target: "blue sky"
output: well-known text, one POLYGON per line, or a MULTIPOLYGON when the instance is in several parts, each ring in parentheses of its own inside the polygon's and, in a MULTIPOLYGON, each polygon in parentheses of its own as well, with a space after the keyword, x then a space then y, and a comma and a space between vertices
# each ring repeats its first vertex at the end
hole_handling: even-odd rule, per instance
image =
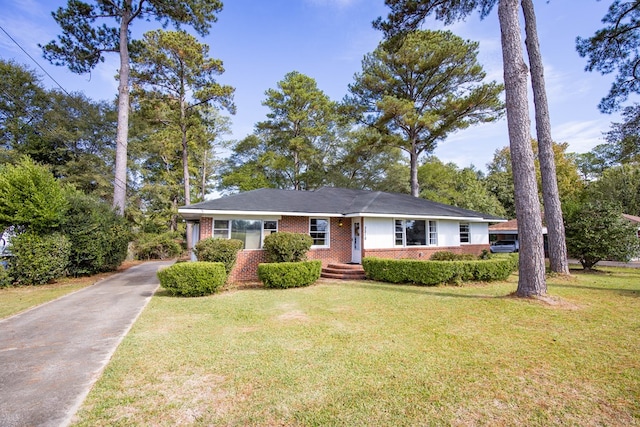
MULTIPOLYGON (((362 56, 376 48, 382 35, 371 28, 371 21, 388 12, 382 0, 227 0, 209 35, 201 40, 210 45, 210 55, 223 61, 226 71, 219 79, 220 83, 234 85, 237 114, 232 117, 232 133, 227 139, 242 139, 253 131, 254 124, 264 119, 267 111, 261 104, 266 90, 275 87, 289 71, 298 71, 316 79, 319 88, 334 100, 342 100, 355 73, 360 72, 362 56)), ((601 114, 597 109, 598 102, 608 91, 613 77, 584 72, 585 59, 579 57, 575 49, 575 36, 590 36, 598 28, 610 2, 591 0, 553 0, 536 2, 539 32, 544 62, 554 141, 570 143, 569 151, 584 153, 603 141, 602 135, 619 116, 601 114)), ((63 67, 55 67, 42 58, 38 43, 44 44, 56 37, 60 30, 49 13, 67 2, 56 0, 0 0, 0 25, 68 91, 79 91, 94 99, 113 100, 118 90, 114 76, 119 65, 115 53, 89 75, 75 75, 63 67)), ((451 135, 434 153, 443 161, 456 163, 460 167, 474 165, 483 171, 496 150, 508 145, 506 118, 496 123, 477 126, 451 135)), ((502 81, 502 63, 499 28, 495 9, 491 16, 481 21, 476 14, 447 28, 464 38, 480 42, 479 59, 491 80, 502 81)), ((0 56, 27 65, 43 75, 43 83, 50 88, 56 85, 0 30, 0 56)), ((133 35, 138 38, 144 31, 157 27, 157 22, 137 21, 133 27, 133 35)), ((441 23, 427 22, 425 28, 442 29, 441 23)))

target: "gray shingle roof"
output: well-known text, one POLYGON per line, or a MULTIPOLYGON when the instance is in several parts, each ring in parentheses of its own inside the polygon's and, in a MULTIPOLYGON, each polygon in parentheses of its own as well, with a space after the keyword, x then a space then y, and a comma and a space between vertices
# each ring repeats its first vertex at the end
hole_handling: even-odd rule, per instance
POLYGON ((475 218, 479 220, 498 221, 505 221, 502 218, 410 196, 405 194, 327 187, 312 191, 300 191, 273 189, 266 188, 236 194, 183 207, 179 211, 183 214, 212 211, 218 212, 225 211, 265 212, 302 214, 307 213, 319 213, 348 216, 359 214, 365 214, 388 216, 396 216, 409 215, 414 216, 437 217, 475 218))

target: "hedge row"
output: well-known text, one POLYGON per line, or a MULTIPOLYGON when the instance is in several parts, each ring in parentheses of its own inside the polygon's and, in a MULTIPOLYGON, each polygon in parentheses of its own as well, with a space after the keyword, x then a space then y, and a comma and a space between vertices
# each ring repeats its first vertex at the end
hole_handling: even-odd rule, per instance
POLYGON ((11 249, 13 256, 9 257, 8 268, 3 276, 1 285, 5 286, 10 284, 21 285, 40 285, 64 276, 68 265, 71 252, 71 242, 65 235, 58 233, 44 235, 28 232, 11 238, 11 249))
POLYGON ((458 284, 469 281, 489 281, 504 280, 518 268, 517 255, 507 257, 498 257, 488 260, 466 261, 430 261, 382 259, 370 257, 363 258, 363 267, 369 279, 393 283, 409 283, 421 285, 458 284))
POLYGON ((266 288, 286 288, 307 286, 315 282, 320 278, 321 270, 321 261, 317 260, 311 261, 294 262, 264 263, 258 265, 258 276, 266 288))
POLYGON ((227 277, 224 264, 220 262, 199 262, 178 263, 157 272, 161 286, 167 290, 170 295, 176 296, 193 297, 209 295, 216 292, 225 284, 227 277))

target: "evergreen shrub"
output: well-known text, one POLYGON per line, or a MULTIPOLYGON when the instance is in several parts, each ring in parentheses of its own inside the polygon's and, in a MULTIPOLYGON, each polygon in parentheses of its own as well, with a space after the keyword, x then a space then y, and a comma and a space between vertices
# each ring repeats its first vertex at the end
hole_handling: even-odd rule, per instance
POLYGON ((157 275, 160 281, 161 286, 167 290, 169 294, 173 296, 194 297, 209 295, 215 293, 225 284, 227 277, 225 270, 224 264, 219 262, 191 262, 177 263, 167 268, 158 271, 157 275))
POLYGON ((143 234, 139 235, 135 242, 135 248, 136 258, 140 260, 159 259, 168 259, 178 257, 182 254, 182 248, 178 240, 176 233, 168 232, 161 234, 143 234))
POLYGON ((67 195, 69 207, 62 225, 62 229, 71 242, 71 250, 69 262, 69 274, 74 276, 95 274, 101 272, 116 270, 126 258, 130 234, 125 219, 114 212, 107 203, 78 192, 74 192, 67 195))
POLYGON ((307 286, 317 281, 320 277, 322 265, 320 260, 313 260, 311 261, 291 262, 269 263, 262 263, 258 265, 258 276, 266 288, 286 288, 307 286))
POLYGON ((9 275, 8 270, 4 265, 0 258, 0 288, 11 286, 13 281, 9 275))
POLYGON ((242 240, 232 239, 208 238, 200 241, 195 245, 194 252, 199 261, 212 262, 222 262, 225 267, 226 273, 229 274, 236 262, 238 252, 243 248, 244 244, 242 240))
POLYGON ((449 251, 439 251, 432 254, 429 260, 436 261, 450 261, 471 260, 475 260, 479 258, 472 254, 459 254, 449 251))
POLYGON ((451 261, 429 261, 380 259, 366 256, 363 260, 363 267, 369 279, 393 283, 411 283, 421 285, 458 284, 471 281, 487 281, 504 280, 517 269, 517 257, 504 257, 487 260, 451 261))
POLYGON ((68 238, 62 234, 56 233, 41 235, 31 232, 27 232, 14 236, 11 241, 11 252, 14 256, 10 257, 8 273, 15 285, 36 285, 45 284, 55 279, 65 276, 71 251, 71 244, 68 238))
POLYGON ((275 263, 305 261, 307 253, 310 249, 313 243, 313 239, 308 234, 285 232, 277 232, 269 235, 264 238, 263 248, 266 252, 268 262, 275 263))

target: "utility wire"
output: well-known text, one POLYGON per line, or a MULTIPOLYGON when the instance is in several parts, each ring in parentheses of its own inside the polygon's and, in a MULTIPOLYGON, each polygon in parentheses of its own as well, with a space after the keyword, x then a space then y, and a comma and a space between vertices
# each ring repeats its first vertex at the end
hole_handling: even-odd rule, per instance
POLYGON ((45 73, 66 95, 71 96, 62 85, 55 80, 29 53, 3 28, 0 24, 0 30, 2 30, 11 40, 45 73))

